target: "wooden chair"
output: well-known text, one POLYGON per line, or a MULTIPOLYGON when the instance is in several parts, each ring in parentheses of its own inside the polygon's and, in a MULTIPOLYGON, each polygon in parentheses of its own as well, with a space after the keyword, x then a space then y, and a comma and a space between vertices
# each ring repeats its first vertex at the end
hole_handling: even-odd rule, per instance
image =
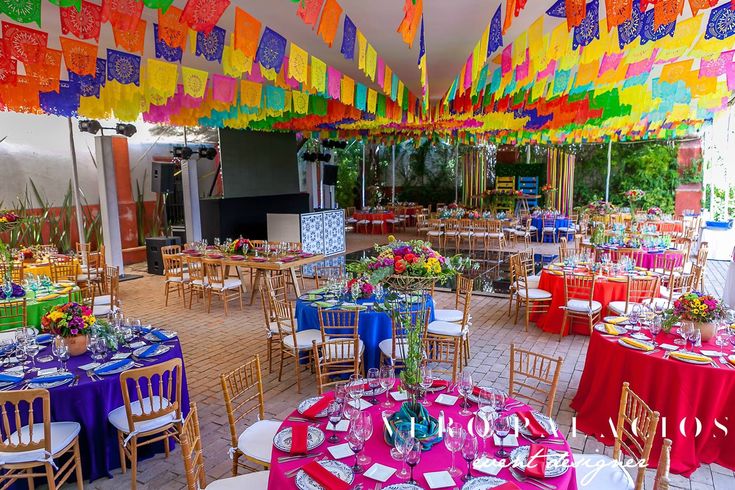
POLYGON ((467 246, 470 253, 472 252, 472 240, 473 234, 475 227, 475 223, 470 219, 459 219, 459 248, 462 248, 465 242, 467 243, 467 246))
MULTIPOLYGON (((469 300, 474 289, 474 280, 461 274, 456 276, 455 300, 454 309, 446 309, 434 308, 434 317, 436 321, 461 322, 464 317, 464 312, 467 301, 467 293, 470 293, 469 300)), ((470 314, 467 319, 472 319, 470 314)))
POLYGON ((572 241, 576 237, 577 231, 577 217, 573 215, 568 219, 566 226, 560 226, 557 230, 557 237, 564 237, 568 239, 571 237, 572 241))
MULTIPOLYGON (((391 315, 392 329, 392 334, 390 339, 384 339, 379 343, 380 355, 380 366, 387 362, 396 369, 402 369, 408 353, 407 334, 407 330, 405 326, 405 320, 409 319, 408 314, 413 325, 418 319, 418 315, 424 315, 421 319, 424 326, 428 325, 428 320, 430 316, 429 308, 421 311, 402 312, 393 311, 391 315)), ((422 342, 426 335, 426 326, 421 330, 422 342)))
POLYGON ((506 247, 507 243, 502 229, 502 225, 501 221, 495 220, 489 220, 487 224, 486 234, 487 238, 487 242, 486 249, 490 249, 494 245, 496 250, 503 251, 506 247))
MULTIPOLYGON (((84 305, 94 309, 95 299, 95 288, 90 285, 84 285, 79 287, 82 301, 80 302, 84 305)), ((69 292, 70 302, 71 300, 72 292, 69 292)))
POLYGON ((314 275, 315 285, 318 289, 321 284, 325 284, 327 280, 331 279, 336 280, 342 280, 346 278, 346 272, 344 267, 340 265, 336 266, 322 266, 314 266, 314 275))
POLYGON ((363 366, 362 359, 364 351, 364 344, 359 337, 359 310, 323 309, 319 306, 317 314, 319 320, 322 345, 319 350, 332 361, 332 365, 341 359, 343 363, 352 364, 353 359, 358 369, 363 366), (345 349, 343 343, 332 351, 328 344, 332 342, 339 342, 345 340, 354 345, 351 350, 345 349))
POLYGON ((542 219, 541 242, 544 243, 545 236, 551 236, 552 242, 556 243, 556 236, 557 238, 556 229, 556 218, 552 217, 544 217, 542 219))
POLYGON ((205 488, 212 490, 223 490, 239 488, 246 488, 250 490, 267 490, 269 475, 269 470, 250 473, 229 478, 220 479, 207 484, 203 458, 201 434, 196 404, 191 402, 189 414, 185 419, 180 433, 181 450, 183 458, 187 482, 187 490, 201 490, 205 488))
POLYGON ((696 278, 694 274, 682 274, 672 270, 669 276, 666 286, 659 287, 659 295, 650 301, 651 305, 661 307, 665 309, 670 308, 674 301, 681 295, 689 292, 693 290, 695 286, 694 282, 696 278))
POLYGON ((24 264, 21 262, 16 263, 14 262, 9 263, 7 262, 0 262, 0 278, 5 278, 10 270, 11 280, 17 284, 21 284, 23 280, 24 276, 24 264))
MULTIPOLYGON (((172 290, 176 291, 179 297, 183 298, 184 304, 186 304, 186 293, 189 288, 190 282, 190 277, 185 267, 185 259, 183 255, 165 253, 162 255, 163 259, 165 281, 164 285, 165 289, 165 306, 168 306, 169 295, 172 290)), ((171 247, 176 247, 176 245, 172 245, 171 247)))
MULTIPOLYGON (((449 321, 436 319, 428 324, 427 329, 427 335, 442 337, 460 338, 460 347, 458 351, 460 355, 460 365, 466 365, 469 361, 470 352, 469 333, 471 322, 470 310, 473 291, 473 280, 462 276, 458 276, 457 282, 456 311, 461 311, 462 315, 460 319, 456 321, 449 321)), ((450 310, 447 315, 441 315, 449 319, 454 312, 450 310)))
POLYGON ((653 490, 669 490, 670 486, 670 454, 672 441, 669 439, 664 439, 662 445, 661 451, 657 468, 656 474, 654 478, 654 483, 653 490))
POLYGON ((518 348, 511 343, 509 382, 509 396, 516 399, 523 399, 533 403, 540 407, 547 416, 551 417, 553 413, 553 407, 561 368, 563 361, 562 357, 553 358, 549 356, 518 348), (518 380, 519 374, 524 379, 518 380))
POLYGON ((437 336, 429 333, 423 338, 424 354, 425 362, 432 366, 433 375, 441 374, 451 377, 451 383, 456 382, 457 371, 462 361, 463 353, 462 339, 458 337, 437 336))
POLYGON ((199 257, 186 256, 186 265, 189 276, 189 309, 191 309, 195 292, 198 298, 200 297, 204 297, 208 288, 208 284, 203 259, 199 257))
POLYGON ((99 286, 100 294, 95 294, 95 305, 93 311, 94 316, 105 316, 110 313, 114 313, 119 308, 119 270, 117 266, 106 266, 99 286))
MULTIPOLYGON (((269 369, 269 373, 272 373, 273 347, 275 343, 280 345, 281 341, 282 341, 281 334, 275 314, 272 308, 272 302, 268 295, 267 285, 261 284, 260 290, 261 300, 264 314, 267 348, 267 356, 269 369)), ((291 327, 284 327, 284 330, 290 334, 291 327)))
POLYGON ((485 220, 480 219, 476 220, 473 220, 471 226, 471 234, 469 237, 469 243, 470 255, 473 250, 480 250, 486 251, 489 247, 489 221, 485 220))
POLYGON ((179 254, 183 251, 181 245, 175 244, 173 245, 169 245, 161 247, 161 251, 162 255, 170 255, 179 254))
POLYGON ((431 240, 437 239, 437 245, 440 250, 444 250, 444 234, 442 224, 442 220, 438 219, 428 219, 428 228, 426 231, 426 239, 429 243, 433 245, 433 241, 431 240))
POLYGON ((261 369, 259 357, 255 356, 243 365, 229 373, 220 374, 220 381, 227 413, 231 439, 232 475, 237 476, 238 466, 247 467, 239 461, 240 457, 254 463, 268 467, 271 461, 272 441, 282 422, 274 420, 266 420, 261 369), (249 425, 244 431, 240 432, 237 426, 254 413, 256 420, 249 425))
POLYGON ((78 265, 71 257, 63 255, 55 255, 50 258, 50 265, 51 279, 53 282, 66 281, 76 281, 78 268, 78 265))
POLYGON ((448 219, 444 221, 444 234, 443 238, 444 242, 444 249, 448 248, 447 240, 453 240, 454 244, 454 250, 457 251, 459 250, 461 228, 459 220, 455 219, 448 219))
POLYGON ((612 315, 626 315, 630 313, 634 307, 649 303, 658 295, 659 289, 659 278, 655 276, 642 276, 638 277, 626 276, 626 297, 625 301, 613 301, 608 304, 608 312, 612 315))
POLYGON ((524 225, 516 230, 516 241, 523 239, 526 248, 530 247, 530 244, 532 240, 532 236, 537 236, 538 231, 536 227, 532 226, 532 218, 529 217, 523 220, 524 225))
POLYGON ((701 271, 699 281, 695 283, 695 287, 700 291, 705 291, 704 281, 705 275, 705 270, 707 262, 709 248, 708 246, 708 242, 701 242, 698 250, 696 259, 694 263, 700 267, 701 271))
POLYGON ((203 261, 207 286, 207 312, 211 312, 211 301, 213 295, 219 296, 223 303, 225 316, 228 316, 228 302, 238 299, 241 311, 243 294, 242 282, 239 278, 227 277, 224 264, 221 259, 217 259, 205 258, 203 261))
POLYGON ((568 274, 564 272, 564 291, 565 297, 564 316, 560 331, 559 342, 564 335, 568 321, 576 319, 586 320, 588 323, 591 336, 594 323, 600 318, 602 306, 600 302, 593 300, 596 281, 595 275, 580 275, 568 274))
MULTIPOLYGON (((534 286, 529 279, 528 272, 528 259, 519 254, 511 256, 511 268, 514 272, 515 282, 513 287, 515 295, 516 305, 515 318, 514 323, 517 323, 521 307, 525 307, 525 330, 527 333, 531 315, 548 311, 552 301, 552 293, 534 286)), ((509 301, 513 302, 513 295, 509 301)))
POLYGON ((131 489, 136 489, 137 459, 138 448, 163 441, 167 458, 170 451, 169 439, 173 438, 177 441, 181 430, 182 418, 180 402, 183 372, 181 358, 175 358, 164 362, 123 372, 120 376, 123 405, 111 411, 107 418, 117 431, 122 472, 126 473, 126 461, 130 459, 131 471, 131 489), (135 398, 131 400, 131 391, 135 398))
POLYGON ((432 230, 432 227, 430 226, 427 214, 417 214, 416 217, 416 232, 417 236, 425 236, 428 232, 432 230))
POLYGON ((342 381, 344 377, 347 377, 360 371, 360 356, 355 356, 354 354, 358 348, 358 341, 345 338, 339 338, 325 342, 313 341, 313 348, 312 356, 314 360, 317 385, 319 395, 322 395, 326 389, 342 381))
POLYGON ((0 302, 0 331, 16 328, 25 327, 27 324, 27 301, 25 297, 19 300, 5 301, 0 302))
POLYGON ((577 487, 581 489, 585 488, 597 490, 642 490, 644 485, 645 473, 651 449, 659 421, 660 413, 651 410, 644 401, 631 390, 627 381, 623 386, 615 432, 615 439, 612 459, 602 454, 587 454, 575 455, 577 487), (638 465, 635 481, 621 464, 622 456, 628 456, 634 459, 638 465))
POLYGON ((683 272, 687 256, 682 251, 668 250, 663 253, 654 255, 654 260, 653 271, 661 274, 668 275, 673 271, 683 272))
POLYGON ((24 389, 0 392, 0 416, 2 420, 0 427, 0 452, 3 460, 0 466, 0 487, 7 490, 18 480, 28 480, 28 487, 34 489, 34 478, 45 478, 49 489, 54 490, 61 487, 73 474, 76 479, 76 485, 79 490, 83 489, 83 479, 79 443, 80 424, 76 422, 51 422, 50 393, 44 389, 24 389), (37 407, 41 408, 41 416, 37 418, 37 407), (12 432, 11 425, 17 429, 12 432))

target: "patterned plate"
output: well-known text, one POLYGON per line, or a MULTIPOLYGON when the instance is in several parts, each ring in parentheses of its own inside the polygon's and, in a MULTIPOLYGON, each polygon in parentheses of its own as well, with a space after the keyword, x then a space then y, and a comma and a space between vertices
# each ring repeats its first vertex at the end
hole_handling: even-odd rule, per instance
MULTIPOLYGON (((312 406, 319 401, 323 397, 319 396, 309 398, 302 401, 297 407, 297 411, 302 415, 312 406)), ((328 413, 328 406, 316 415, 317 418, 327 417, 328 413)))
POLYGON ((177 337, 177 332, 169 330, 162 330, 157 330, 167 338, 167 340, 164 340, 155 335, 151 332, 145 335, 144 338, 152 342, 164 342, 168 340, 171 340, 177 337))
POLYGON ((150 347, 149 345, 143 346, 133 351, 133 356, 139 358, 152 358, 163 354, 169 351, 171 347, 169 345, 159 344, 155 345, 156 349, 149 352, 147 352, 150 347))
POLYGON ((117 374, 127 370, 133 367, 134 363, 131 359, 127 359, 128 362, 120 363, 120 366, 115 369, 105 371, 104 369, 108 366, 114 365, 120 362, 120 360, 112 360, 105 363, 93 369, 94 375, 104 376, 117 374))
POLYGON ((382 489, 384 490, 424 490, 420 486, 412 484, 406 483, 399 483, 397 484, 393 484, 382 489))
MULTIPOLYGON (((479 400, 478 396, 473 393, 470 393, 467 397, 468 400, 474 403, 478 403, 480 401, 479 400)), ((479 388, 482 389, 493 392, 493 388, 484 386, 480 386, 479 388)), ((507 393, 505 393, 506 397, 507 400, 507 393)))
MULTIPOLYGON (((545 430, 548 433, 553 436, 557 429, 554 420, 543 414, 536 412, 531 412, 533 416, 545 430)), ((517 421, 519 433, 530 437, 532 436, 530 431, 517 416, 514 414, 508 417, 512 428, 515 428, 517 421)))
MULTIPOLYGON (((342 480, 350 484, 354 481, 354 473, 350 467, 342 462, 331 460, 323 460, 318 463, 323 467, 342 480)), ((323 490, 323 487, 312 479, 307 473, 301 470, 296 474, 295 481, 296 487, 300 490, 323 490)))
MULTIPOLYGON (((570 455, 565 451, 560 451, 549 449, 547 454, 545 472, 545 477, 550 478, 557 477, 565 473, 569 470, 570 465, 568 457, 570 455)), ((530 446, 520 446, 512 450, 510 457, 511 465, 523 472, 525 469, 528 461, 530 446)))
MULTIPOLYGON (((292 428, 289 427, 280 431, 274 436, 273 443, 276 448, 284 452, 290 452, 291 448, 292 434, 292 428)), ((324 432, 318 428, 313 426, 309 426, 307 436, 307 450, 310 451, 319 446, 324 442, 325 438, 324 432)))
POLYGON ((55 378, 63 375, 64 379, 59 379, 55 381, 47 382, 42 381, 44 377, 39 377, 29 381, 29 387, 37 389, 48 389, 60 386, 65 385, 74 380, 74 374, 69 373, 65 374, 52 375, 55 378))
POLYGON ((609 324, 611 328, 616 332, 614 333, 609 333, 605 327, 605 324, 599 323, 594 326, 595 330, 604 334, 609 335, 621 335, 627 333, 627 329, 619 325, 615 325, 609 324))
POLYGON ((463 485, 462 490, 483 490, 497 487, 507 482, 499 478, 487 476, 477 477, 472 479, 463 485))

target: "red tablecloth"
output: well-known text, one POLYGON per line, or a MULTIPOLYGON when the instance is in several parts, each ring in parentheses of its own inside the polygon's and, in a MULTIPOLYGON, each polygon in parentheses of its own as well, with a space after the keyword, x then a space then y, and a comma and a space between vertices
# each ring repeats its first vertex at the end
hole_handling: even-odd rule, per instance
POLYGON ((394 213, 390 212, 378 213, 366 213, 358 212, 353 214, 353 218, 359 221, 362 220, 368 220, 371 222, 367 226, 367 232, 365 227, 361 225, 357 227, 355 231, 357 231, 378 234, 384 234, 388 232, 388 224, 386 220, 394 218, 394 213), (373 227, 372 223, 375 220, 381 220, 383 221, 382 225, 373 227))
MULTIPOLYGON (((400 470, 401 463, 393 460, 390 454, 390 446, 385 442, 382 430, 384 426, 381 416, 382 412, 389 409, 376 405, 368 409, 372 415, 373 435, 367 442, 363 451, 372 460, 366 468, 377 462, 400 470)), ((422 453, 421 460, 414 472, 416 480, 422 488, 429 488, 424 473, 449 470, 451 454, 442 442, 422 453)), ((285 472, 301 466, 305 463, 304 459, 280 464, 277 457, 289 455, 273 447, 268 488, 277 489, 295 489, 294 479, 285 477, 285 472)), ((450 419, 456 423, 467 425, 472 418, 459 415, 461 401, 457 401, 453 406, 445 406, 434 403, 426 409, 436 418, 440 410, 444 411, 446 420, 450 419)), ((577 486, 574 468, 570 468, 566 473, 558 477, 545 480, 550 484, 555 485, 558 490, 576 490, 577 486)), ((503 468, 497 476, 502 479, 512 481, 522 490, 537 490, 537 487, 515 481, 507 468, 503 468)), ((362 483, 365 489, 372 489, 375 485, 375 481, 365 477, 364 473, 355 475, 352 488, 356 485, 362 483)), ((455 453, 456 467, 465 472, 468 464, 461 458, 461 454, 455 453)), ((330 457, 327 447, 333 445, 326 441, 313 452, 321 452, 330 457)), ((394 475, 383 484, 384 487, 398 483, 406 483, 394 475)), ((549 446, 554 449, 569 451, 572 462, 571 448, 566 444, 562 446, 549 446)), ((316 421, 321 429, 325 430, 327 419, 323 418, 316 421)), ((345 443, 346 432, 337 432, 340 440, 337 444, 345 443)), ((353 456, 339 460, 351 466, 354 462, 353 456)), ((494 453, 496 448, 488 438, 488 452, 494 453)), ((511 413, 530 408, 526 405, 507 411, 511 413)), ((287 420, 280 427, 285 428, 296 424, 287 420)), ((518 436, 518 440, 521 445, 531 444, 525 439, 518 436)), ((456 488, 462 486, 462 481, 458 477, 454 479, 456 488)), ((391 413, 397 411, 401 406, 395 401, 391 413)), ((377 400, 382 404, 386 395, 380 395, 377 400)), ((473 469, 472 474, 477 477, 483 475, 473 469)), ((482 450, 482 440, 478 440, 478 449, 482 450)), ((437 395, 428 394, 432 402, 437 395)), ((300 416, 295 410, 290 416, 300 416)), ((332 431, 326 430, 327 438, 332 431)), ((476 410, 477 406, 473 404, 472 409, 476 410)))
MULTIPOLYGON (((536 322, 537 326, 547 332, 559 334, 565 311, 559 307, 564 306, 564 283, 563 276, 553 274, 543 269, 540 279, 538 288, 548 291, 552 294, 552 301, 547 313, 531 315, 531 320, 536 322)), ((626 284, 622 282, 614 282, 599 278, 592 298, 602 304, 602 316, 607 315, 607 305, 612 301, 625 301, 626 284)), ((589 335, 589 327, 587 323, 578 321, 571 322, 571 327, 567 324, 567 331, 581 334, 589 335)))
POLYGON ((648 221, 644 224, 648 226, 652 225, 656 227, 657 231, 664 233, 682 232, 683 227, 681 222, 661 221, 648 221))
MULTIPOLYGON (((649 355, 619 345, 616 338, 607 338, 595 331, 590 341, 583 372, 577 393, 571 405, 577 412, 576 424, 578 429, 589 435, 593 435, 602 443, 612 446, 614 442, 609 423, 617 419, 622 382, 629 381, 631 389, 666 420, 666 438, 672 439, 671 471, 687 477, 702 464, 716 463, 735 471, 735 370, 723 367, 693 365, 673 359, 663 359, 663 351, 649 355), (700 434, 695 436, 696 419, 703 425, 700 434), (679 424, 686 419, 682 430, 679 424)), ((650 467, 655 467, 660 453, 663 424, 661 421, 651 455, 650 467)), ((660 343, 673 343, 674 336, 662 333, 656 341, 660 343)), ((719 350, 718 346, 706 344, 706 349, 719 350)))

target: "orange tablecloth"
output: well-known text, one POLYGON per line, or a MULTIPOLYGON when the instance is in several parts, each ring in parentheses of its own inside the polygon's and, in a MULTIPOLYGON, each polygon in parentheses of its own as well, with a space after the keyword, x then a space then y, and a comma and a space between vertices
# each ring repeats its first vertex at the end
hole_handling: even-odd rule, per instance
MULTIPOLYGON (((536 322, 537 326, 546 332, 559 333, 563 320, 564 310, 559 307, 564 306, 564 283, 563 276, 554 274, 543 269, 540 279, 538 288, 548 291, 552 294, 552 301, 548 312, 530 316, 531 320, 536 322)), ((622 282, 613 282, 603 278, 598 278, 595 288, 593 299, 602 304, 602 316, 606 316, 608 304, 613 301, 625 301, 626 284, 622 282)), ((587 323, 577 321, 567 326, 567 331, 581 334, 589 335, 589 327, 587 323)))
MULTIPOLYGON (((358 212, 353 215, 353 218, 359 221, 362 220, 369 220, 371 223, 367 227, 367 233, 384 234, 388 232, 388 224, 386 220, 394 218, 394 213, 390 212, 378 213, 364 213, 358 212), (373 227, 372 222, 374 220, 381 220, 384 222, 378 227, 373 227)), ((356 228, 356 231, 365 232, 365 228, 361 226, 356 228)))
MULTIPOLYGON (((24 266, 24 275, 27 274, 51 276, 51 268, 50 263, 46 263, 30 264, 26 263, 24 266)), ((77 259, 74 259, 74 261, 77 266, 76 274, 79 275, 80 273, 79 264, 77 259)))

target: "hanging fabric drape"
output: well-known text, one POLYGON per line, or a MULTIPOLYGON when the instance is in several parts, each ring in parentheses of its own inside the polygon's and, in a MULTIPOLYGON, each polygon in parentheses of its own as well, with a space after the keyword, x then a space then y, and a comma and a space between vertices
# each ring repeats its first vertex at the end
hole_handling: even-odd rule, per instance
POLYGON ((563 214, 568 215, 572 212, 573 206, 574 171, 575 159, 575 155, 560 148, 551 147, 548 152, 547 163, 547 183, 553 185, 557 190, 554 196, 553 203, 553 207, 563 214))

